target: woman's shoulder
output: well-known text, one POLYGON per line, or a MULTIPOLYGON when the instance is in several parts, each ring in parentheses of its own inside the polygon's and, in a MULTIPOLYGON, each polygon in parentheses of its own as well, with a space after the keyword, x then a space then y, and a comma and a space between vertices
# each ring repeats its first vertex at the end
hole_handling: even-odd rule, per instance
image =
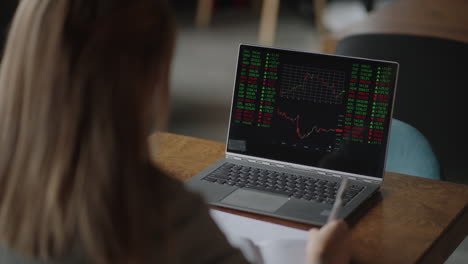
POLYGON ((167 197, 164 197, 164 199, 168 204, 171 209, 171 213, 175 225, 185 222, 195 217, 202 212, 208 211, 208 208, 201 195, 193 192, 189 190, 185 187, 184 183, 177 179, 172 175, 168 174, 156 167, 153 167, 154 174, 158 174, 158 177, 162 177, 161 178, 160 184, 164 186, 164 192, 167 197))
POLYGON ((177 246, 177 260, 173 263, 246 263, 246 261, 238 249, 233 248, 228 242, 224 235, 212 219, 209 213, 209 209, 207 205, 200 194, 192 192, 185 187, 183 183, 167 174, 162 175, 169 191, 167 193, 171 196, 168 197, 169 205, 172 209, 172 227, 174 231, 174 239, 177 246))

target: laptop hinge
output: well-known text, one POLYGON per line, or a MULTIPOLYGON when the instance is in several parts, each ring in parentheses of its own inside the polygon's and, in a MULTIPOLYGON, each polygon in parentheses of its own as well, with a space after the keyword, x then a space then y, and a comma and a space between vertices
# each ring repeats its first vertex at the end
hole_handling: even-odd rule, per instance
POLYGON ((301 165, 295 165, 283 162, 248 156, 238 155, 234 154, 226 154, 226 159, 231 159, 246 162, 276 167, 287 169, 292 169, 299 170, 307 172, 309 171, 313 171, 323 175, 328 176, 340 178, 343 176, 347 176, 350 180, 360 181, 368 183, 381 184, 383 180, 376 180, 363 176, 353 174, 349 173, 341 173, 341 175, 336 172, 325 169, 312 167, 301 165))

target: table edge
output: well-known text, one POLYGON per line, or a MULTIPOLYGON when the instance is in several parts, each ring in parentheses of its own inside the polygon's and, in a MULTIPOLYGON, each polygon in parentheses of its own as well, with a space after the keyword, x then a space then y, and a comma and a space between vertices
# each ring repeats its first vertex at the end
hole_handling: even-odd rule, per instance
POLYGON ((458 247, 468 234, 468 225, 463 223, 468 223, 468 203, 464 207, 446 229, 431 245, 418 260, 417 263, 444 263, 453 252, 458 247))

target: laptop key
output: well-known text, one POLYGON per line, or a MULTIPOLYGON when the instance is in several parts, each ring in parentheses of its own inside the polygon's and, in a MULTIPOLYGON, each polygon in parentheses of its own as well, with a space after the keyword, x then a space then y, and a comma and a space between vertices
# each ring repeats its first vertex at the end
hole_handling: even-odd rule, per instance
POLYGON ((235 182, 233 181, 227 181, 226 184, 231 185, 231 186, 235 184, 235 182))
POLYGON ((229 175, 225 174, 213 174, 209 175, 210 177, 217 178, 228 179, 229 177, 229 175))
POLYGON ((298 194, 296 193, 291 196, 298 199, 302 198, 303 195, 302 194, 298 194))
POLYGON ((315 184, 317 184, 321 186, 325 185, 325 184, 329 182, 326 180, 320 180, 315 184))
POLYGON ((210 182, 215 182, 218 180, 216 178, 210 177, 204 177, 203 179, 210 182))

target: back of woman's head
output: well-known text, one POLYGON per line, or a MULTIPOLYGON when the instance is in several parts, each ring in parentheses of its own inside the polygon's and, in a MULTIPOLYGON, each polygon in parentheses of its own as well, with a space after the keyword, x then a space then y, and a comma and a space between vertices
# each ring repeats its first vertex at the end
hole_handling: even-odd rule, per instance
POLYGON ((172 24, 166 0, 22 0, 12 23, 0 69, 0 240, 2 244, 21 252, 43 258, 65 255, 75 244, 82 246, 95 263, 114 263, 142 259, 149 253, 145 251, 151 239, 155 242, 164 240, 164 216, 168 213, 161 205, 150 212, 143 212, 149 204, 148 200, 164 193, 157 176, 149 174, 149 158, 146 141, 146 136, 150 128, 151 104, 161 111, 165 109, 168 71, 173 42, 172 24), (156 219, 160 224, 151 229, 156 219))

